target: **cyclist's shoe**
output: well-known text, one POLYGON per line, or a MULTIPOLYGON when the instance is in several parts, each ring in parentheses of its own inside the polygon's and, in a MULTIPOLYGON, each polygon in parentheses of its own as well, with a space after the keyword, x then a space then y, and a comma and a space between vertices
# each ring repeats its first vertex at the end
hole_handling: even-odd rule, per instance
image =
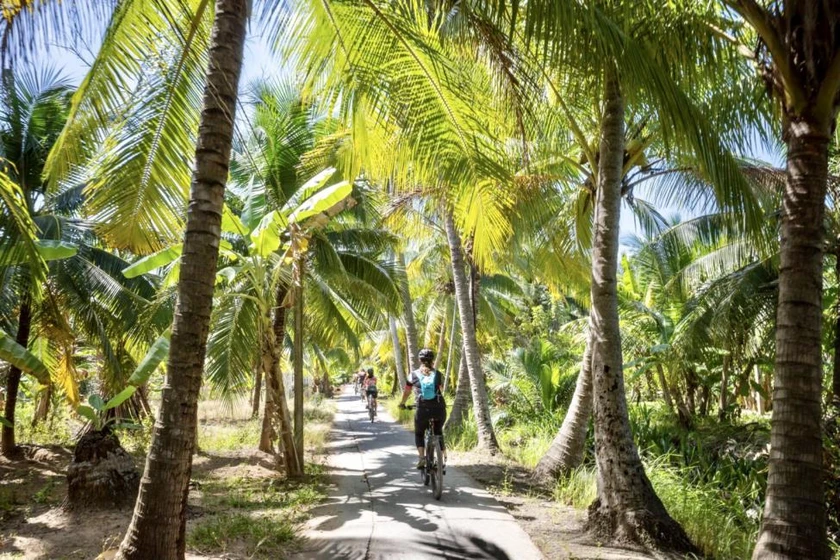
POLYGON ((424 458, 421 458, 420 460, 419 458, 416 468, 419 470, 425 469, 426 463, 424 458))

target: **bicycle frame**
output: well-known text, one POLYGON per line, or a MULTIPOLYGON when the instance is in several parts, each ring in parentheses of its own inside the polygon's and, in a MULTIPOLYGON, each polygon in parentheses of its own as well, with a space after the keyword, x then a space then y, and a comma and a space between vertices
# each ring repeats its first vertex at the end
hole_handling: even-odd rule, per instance
MULTIPOLYGON (((431 484, 435 499, 440 499, 442 492, 442 477, 445 472, 445 467, 442 463, 442 453, 441 456, 441 464, 438 464, 438 460, 435 456, 436 451, 441 452, 442 448, 442 437, 435 435, 435 418, 430 418, 427 426, 424 432, 424 450, 425 466, 421 472, 421 476, 425 486, 431 484), (434 446, 435 442, 437 442, 438 446, 434 446)), ((404 407, 407 409, 416 409, 414 405, 404 407)))

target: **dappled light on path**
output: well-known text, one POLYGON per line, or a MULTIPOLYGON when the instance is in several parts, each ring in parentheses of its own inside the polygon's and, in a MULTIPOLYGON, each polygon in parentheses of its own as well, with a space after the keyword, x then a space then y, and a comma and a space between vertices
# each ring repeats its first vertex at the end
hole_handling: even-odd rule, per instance
POLYGON ((293 558, 304 559, 363 558, 367 559, 406 558, 512 559, 521 560, 541 559, 542 555, 507 510, 488 493, 457 468, 449 467, 445 476, 443 498, 437 502, 414 468, 416 457, 412 434, 392 420, 380 405, 378 422, 370 423, 363 404, 349 392, 337 399, 338 409, 329 444, 328 472, 332 483, 328 499, 312 512, 313 517, 306 525, 304 550, 293 558))

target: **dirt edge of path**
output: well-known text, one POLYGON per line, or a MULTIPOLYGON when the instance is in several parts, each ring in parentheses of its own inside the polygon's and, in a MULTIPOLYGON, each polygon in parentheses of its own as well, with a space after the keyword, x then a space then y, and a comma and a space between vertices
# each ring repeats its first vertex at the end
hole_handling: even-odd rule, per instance
POLYGON ((593 539, 584 529, 587 512, 556 502, 547 488, 535 485, 531 479, 531 471, 506 458, 473 452, 450 452, 449 464, 456 466, 484 487, 506 508, 535 543, 547 560, 573 559, 578 560, 648 560, 662 557, 639 550, 604 546, 593 539))

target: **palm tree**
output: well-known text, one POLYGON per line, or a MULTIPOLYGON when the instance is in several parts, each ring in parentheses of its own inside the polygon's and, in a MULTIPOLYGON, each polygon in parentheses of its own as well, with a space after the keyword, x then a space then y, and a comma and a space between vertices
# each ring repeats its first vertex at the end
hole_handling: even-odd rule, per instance
POLYGON ((244 0, 218 0, 209 50, 209 63, 196 150, 195 167, 188 210, 177 302, 159 420, 152 441, 132 520, 116 557, 123 559, 136 558, 174 559, 183 557, 185 552, 186 501, 196 432, 197 408, 215 281, 224 194, 230 156, 239 77, 241 71, 246 29, 248 3, 244 0))
MULTIPOLYGON (((307 282, 306 263, 311 250, 316 262, 335 256, 322 249, 319 244, 330 243, 327 237, 312 234, 329 225, 334 215, 354 205, 356 201, 348 196, 353 186, 346 182, 340 189, 343 195, 337 196, 336 187, 324 188, 335 170, 321 171, 305 184, 300 179, 312 165, 341 163, 335 154, 342 135, 335 121, 318 114, 312 105, 302 102, 298 90, 289 84, 257 84, 254 90, 256 102, 249 136, 237 146, 233 161, 232 176, 245 197, 241 205, 244 209, 243 218, 255 239, 267 235, 271 229, 264 226, 276 215, 285 225, 283 230, 272 234, 283 236, 291 245, 292 276, 276 282, 274 323, 276 362, 272 369, 279 369, 279 358, 284 341, 286 308, 291 305, 295 309, 293 362, 295 369, 295 447, 285 444, 287 449, 295 449, 299 456, 298 464, 302 467, 303 405, 302 396, 302 334, 301 309, 295 307, 304 297, 302 289, 307 282), (316 217, 323 214, 327 218, 326 223, 316 217), (272 215, 270 208, 278 209, 272 215)), ((374 288, 387 294, 387 274, 377 279, 368 269, 382 264, 368 249, 387 245, 387 238, 360 221, 358 229, 332 227, 330 233, 339 244, 331 249, 349 260, 348 241, 352 246, 353 234, 357 236, 359 266, 351 270, 339 267, 348 278, 354 274, 380 284, 374 288)), ((284 391, 270 391, 267 395, 265 419, 270 418, 273 406, 286 410, 284 391)), ((271 425, 266 420, 260 448, 268 450, 271 439, 266 431, 271 425)), ((347 307, 354 299, 342 294, 338 299, 347 307)), ((363 214, 372 214, 370 204, 366 202, 363 214)), ((321 265, 315 280, 322 279, 324 269, 321 265)), ((264 241, 256 243, 262 255, 264 241)), ((356 337, 345 332, 350 341, 356 337)))
POLYGON ((15 267, 17 280, 4 285, 4 289, 18 288, 14 291, 18 297, 17 320, 14 325, 8 325, 14 333, 14 341, 6 337, 6 358, 10 358, 12 351, 18 355, 19 360, 12 360, 6 383, 6 393, 1 452, 8 456, 16 451, 14 423, 18 392, 22 371, 35 374, 46 385, 49 381, 42 367, 27 367, 23 361, 33 362, 26 350, 30 342, 34 306, 46 273, 44 256, 49 249, 49 242, 39 244, 35 239, 39 232, 35 217, 40 209, 36 207, 47 193, 47 184, 41 176, 47 154, 61 130, 65 120, 69 90, 66 80, 53 71, 47 69, 42 72, 37 71, 13 75, 10 69, 4 72, 2 88, 4 108, 0 117, 0 158, 6 168, 1 181, 4 205, 0 223, 0 265, 23 265, 15 267))
POLYGON ((443 219, 451 256, 453 279, 462 332, 464 360, 470 380, 469 384, 473 399, 474 413, 478 430, 479 448, 491 453, 496 453, 499 449, 498 442, 492 427, 487 392, 476 335, 476 325, 474 321, 473 305, 470 299, 473 290, 465 272, 465 264, 460 236, 455 225, 451 211, 443 210, 443 219))
POLYGON ((790 0, 765 6, 753 0, 725 0, 721 3, 741 16, 759 39, 758 51, 751 55, 780 110, 783 138, 787 146, 787 176, 782 205, 781 256, 776 341, 776 359, 768 486, 761 531, 753 557, 830 558, 826 534, 826 517, 823 484, 821 422, 822 359, 821 354, 823 227, 827 189, 828 149, 835 128, 840 86, 840 49, 835 39, 840 10, 837 5, 790 0))

